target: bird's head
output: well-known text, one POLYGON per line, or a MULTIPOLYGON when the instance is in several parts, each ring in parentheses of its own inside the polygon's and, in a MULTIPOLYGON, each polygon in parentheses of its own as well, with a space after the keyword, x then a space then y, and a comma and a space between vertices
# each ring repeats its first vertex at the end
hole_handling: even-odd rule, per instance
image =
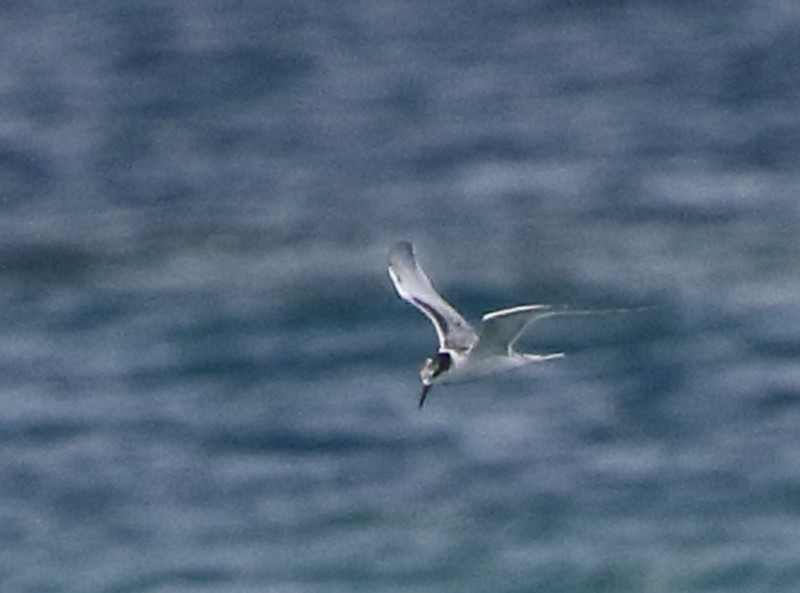
POLYGON ((452 364, 452 358, 449 353, 440 351, 433 356, 426 358, 420 370, 420 377, 423 387, 419 402, 419 407, 422 407, 428 392, 434 381, 449 370, 452 364))

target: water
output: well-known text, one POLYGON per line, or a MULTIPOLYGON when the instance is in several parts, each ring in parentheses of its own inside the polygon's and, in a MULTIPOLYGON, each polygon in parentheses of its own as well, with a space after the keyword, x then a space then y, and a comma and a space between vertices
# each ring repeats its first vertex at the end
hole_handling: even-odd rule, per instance
POLYGON ((727 3, 724 7, 678 2, 536 2, 481 6, 464 2, 240 2, 224 7, 208 2, 6 3, 0 21, 0 213, 0 589, 11 592, 355 591, 592 592, 796 591, 800 585, 800 338, 800 239, 797 8, 793 2, 727 3), (436 344, 428 321, 394 295, 385 269, 389 246, 398 239, 415 240, 422 263, 448 298, 474 320, 485 310, 535 301, 596 308, 651 307, 628 314, 544 320, 522 340, 528 351, 567 351, 566 359, 485 382, 432 390, 423 413, 416 411, 418 365, 436 344))

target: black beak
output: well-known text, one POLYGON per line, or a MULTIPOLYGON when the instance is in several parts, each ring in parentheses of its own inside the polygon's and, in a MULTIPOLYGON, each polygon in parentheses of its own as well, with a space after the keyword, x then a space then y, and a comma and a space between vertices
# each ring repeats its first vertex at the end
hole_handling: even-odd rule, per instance
POLYGON ((422 409, 425 400, 430 389, 432 385, 430 384, 426 384, 428 385, 424 385, 420 396, 419 403, 419 409, 422 409))

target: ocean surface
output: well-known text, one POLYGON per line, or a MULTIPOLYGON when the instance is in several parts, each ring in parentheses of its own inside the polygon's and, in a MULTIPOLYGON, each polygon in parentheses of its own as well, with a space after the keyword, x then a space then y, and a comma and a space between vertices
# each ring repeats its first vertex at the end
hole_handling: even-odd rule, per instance
POLYGON ((0 591, 14 593, 375 593, 595 593, 800 592, 800 4, 792 0, 718 2, 589 0, 476 3, 462 0, 247 0, 225 3, 203 0, 13 1, 0 6, 0 591), (519 344, 527 352, 566 352, 563 359, 477 383, 434 387, 422 412, 417 409, 419 365, 437 346, 429 321, 395 295, 386 272, 388 250, 398 240, 414 240, 422 264, 447 298, 471 320, 492 309, 532 302, 628 312, 552 317, 532 325, 519 344))

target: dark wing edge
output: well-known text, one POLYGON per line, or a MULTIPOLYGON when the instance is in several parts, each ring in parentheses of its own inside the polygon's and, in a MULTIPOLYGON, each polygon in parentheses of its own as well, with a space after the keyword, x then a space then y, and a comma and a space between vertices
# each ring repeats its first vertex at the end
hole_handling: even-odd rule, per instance
POLYGON ((448 349, 462 351, 469 349, 477 340, 477 334, 471 326, 436 290, 428 277, 417 262, 413 244, 407 241, 397 242, 390 252, 388 273, 400 298, 412 304, 428 317, 435 327, 440 349, 448 349))

